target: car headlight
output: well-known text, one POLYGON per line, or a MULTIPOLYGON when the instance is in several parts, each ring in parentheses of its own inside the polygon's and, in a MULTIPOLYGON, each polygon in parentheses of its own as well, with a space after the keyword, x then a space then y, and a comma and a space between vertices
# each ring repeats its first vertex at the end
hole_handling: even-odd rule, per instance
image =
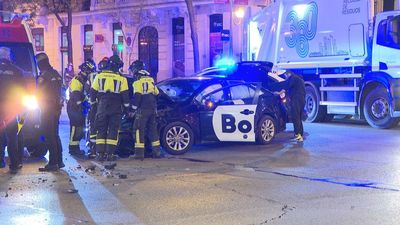
POLYGON ((37 100, 36 96, 32 95, 27 95, 25 96, 24 96, 22 100, 23 106, 29 110, 35 110, 39 108, 38 100, 37 100))

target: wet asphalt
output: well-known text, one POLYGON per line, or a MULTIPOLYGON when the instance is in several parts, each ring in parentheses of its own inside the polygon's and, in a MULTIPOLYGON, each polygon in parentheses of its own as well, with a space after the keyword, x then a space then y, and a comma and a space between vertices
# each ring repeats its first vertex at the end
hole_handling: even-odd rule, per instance
POLYGON ((0 169, 0 224, 106 224, 191 225, 214 224, 218 225, 303 224, 399 224, 400 216, 400 127, 390 130, 376 130, 360 122, 339 121, 323 124, 305 124, 306 140, 302 145, 292 141, 292 127, 288 126, 287 131, 278 135, 272 144, 264 146, 252 144, 228 143, 210 143, 196 146, 183 156, 172 156, 167 154, 161 159, 147 159, 140 161, 125 159, 118 160, 115 170, 108 171, 98 162, 73 158, 67 154, 69 125, 64 116, 61 125, 61 131, 66 168, 54 173, 39 173, 36 168, 46 163, 46 159, 28 159, 18 175, 9 175, 6 169, 0 169))

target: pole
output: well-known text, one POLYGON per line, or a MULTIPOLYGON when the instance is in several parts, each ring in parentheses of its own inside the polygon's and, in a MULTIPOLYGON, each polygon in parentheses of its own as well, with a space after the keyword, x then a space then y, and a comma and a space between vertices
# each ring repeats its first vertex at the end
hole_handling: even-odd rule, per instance
POLYGON ((234 14, 233 10, 234 0, 229 0, 230 4, 230 11, 231 9, 230 14, 230 39, 229 54, 230 58, 233 58, 233 14, 234 14))

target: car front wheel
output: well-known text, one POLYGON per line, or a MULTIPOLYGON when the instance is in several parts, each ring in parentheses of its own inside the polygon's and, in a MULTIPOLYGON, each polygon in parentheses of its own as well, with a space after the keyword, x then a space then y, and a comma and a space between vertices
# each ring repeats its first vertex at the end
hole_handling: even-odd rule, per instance
POLYGON ((167 125, 164 129, 162 133, 161 142, 163 147, 169 154, 176 155, 180 155, 186 153, 192 146, 194 142, 194 136, 193 132, 189 126, 184 123, 180 122, 175 122, 167 125))
POLYGON ((274 120, 271 116, 266 115, 262 117, 258 124, 257 131, 256 136, 257 134, 257 143, 260 144, 267 144, 271 143, 274 138, 276 134, 276 124, 274 120))

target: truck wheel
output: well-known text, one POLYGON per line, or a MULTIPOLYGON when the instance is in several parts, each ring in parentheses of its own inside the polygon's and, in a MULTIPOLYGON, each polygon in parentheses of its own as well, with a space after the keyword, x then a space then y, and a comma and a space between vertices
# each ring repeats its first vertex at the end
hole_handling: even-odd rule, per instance
POLYGON ((305 110, 307 114, 306 122, 321 122, 326 116, 326 106, 320 106, 319 104, 319 100, 317 92, 314 88, 310 86, 306 86, 305 91, 306 91, 305 104, 305 110))
POLYGON ((30 146, 27 147, 28 152, 30 153, 31 157, 38 158, 43 158, 47 153, 47 149, 44 143, 38 143, 38 144, 30 146))
POLYGON ((363 109, 365 118, 369 125, 375 128, 384 129, 392 128, 399 123, 399 118, 392 118, 390 114, 390 110, 389 97, 387 92, 385 88, 381 87, 372 91, 366 96, 363 109))
POLYGON ((276 134, 276 128, 274 119, 270 116, 266 115, 264 115, 260 120, 257 127, 256 134, 256 140, 258 144, 263 144, 263 145, 271 143, 274 138, 276 134))
POLYGON ((175 155, 181 155, 187 152, 192 146, 194 142, 194 136, 193 132, 189 126, 184 123, 180 122, 175 122, 167 125, 163 130, 161 140, 162 147, 170 154, 175 155))

